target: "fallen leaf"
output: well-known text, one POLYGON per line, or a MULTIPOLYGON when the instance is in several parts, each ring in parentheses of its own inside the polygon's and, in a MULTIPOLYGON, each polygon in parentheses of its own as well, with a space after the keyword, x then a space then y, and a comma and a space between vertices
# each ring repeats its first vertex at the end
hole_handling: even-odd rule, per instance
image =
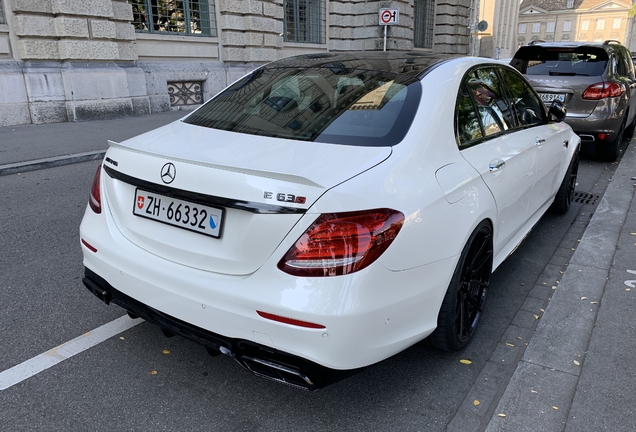
POLYGON ((556 406, 553 406, 551 407, 555 410, 556 410, 560 409, 556 406))
POLYGON ((500 413, 499 412, 498 417, 503 417, 501 418, 506 417, 506 415, 502 413, 500 413))
POLYGON ((474 400, 473 402, 474 406, 476 406, 480 405, 480 401, 478 400, 474 400))
POLYGON ((506 343, 507 346, 511 347, 515 347, 515 345, 511 343, 506 343))
POLYGON ((121 340, 125 340, 125 338, 123 337, 118 338, 121 340))
POLYGON ((518 340, 522 340, 522 337, 518 336, 517 338, 518 340))
POLYGON ((598 302, 596 301, 592 301, 591 304, 598 304, 598 302))
POLYGON ((636 236, 636 232, 633 232, 630 234, 636 236))
POLYGON ((580 362, 576 360, 573 361, 575 365, 580 366, 580 362))
POLYGON ((153 370, 148 373, 151 375, 156 375, 158 372, 155 370, 153 370))
POLYGON ((583 296, 582 298, 581 296, 581 300, 587 300, 587 297, 583 296))
POLYGON ((558 288, 556 286, 552 286, 552 290, 556 290, 558 288))
POLYGON ((541 312, 545 312, 545 310, 544 309, 540 309, 541 312))
POLYGON ((161 352, 166 355, 167 355, 171 353, 170 350, 165 349, 161 352))
POLYGON ((535 390, 531 390, 531 394, 532 393, 536 394, 538 392, 535 390))
POLYGON ((459 363, 466 365, 470 365, 472 362, 469 360, 463 359, 459 361, 461 362, 459 363))
POLYGON ((547 285, 547 282, 542 282, 543 285, 547 285))
POLYGON ((535 319, 540 319, 540 316, 538 315, 534 315, 535 319))
POLYGON ((626 291, 631 291, 631 288, 626 288, 626 291))

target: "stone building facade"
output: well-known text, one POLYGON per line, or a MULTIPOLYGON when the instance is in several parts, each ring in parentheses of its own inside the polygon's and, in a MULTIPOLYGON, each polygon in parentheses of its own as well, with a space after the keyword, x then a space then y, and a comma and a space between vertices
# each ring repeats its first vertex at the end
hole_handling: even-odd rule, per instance
POLYGON ((384 1, 362 0, 0 0, 0 126, 90 120, 151 113, 198 105, 227 85, 263 63, 295 54, 328 51, 359 50, 382 50, 384 41, 378 14, 380 8, 399 9, 399 23, 387 29, 387 49, 469 54, 471 41, 469 20, 478 8, 477 0, 406 0, 384 1))
POLYGON ((635 50, 633 20, 627 15, 631 4, 631 0, 522 0, 520 7, 520 12, 517 33, 517 45, 525 45, 534 40, 555 41, 595 41, 599 42, 611 39, 620 41, 633 51, 635 50))

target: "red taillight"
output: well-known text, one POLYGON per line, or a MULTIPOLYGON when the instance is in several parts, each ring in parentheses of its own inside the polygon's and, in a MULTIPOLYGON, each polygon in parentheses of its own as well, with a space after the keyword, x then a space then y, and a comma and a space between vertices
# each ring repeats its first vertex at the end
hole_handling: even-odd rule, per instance
POLYGON ((324 214, 318 217, 315 221, 296 242, 278 264, 278 268, 289 274, 297 276, 333 276, 349 274, 361 270, 369 265, 382 255, 396 237, 404 222, 404 215, 399 211, 388 209, 376 209, 366 211, 324 214))
POLYGON ((625 92, 625 88, 622 84, 614 82, 601 82, 592 85, 587 88, 582 94, 582 98, 586 100, 598 100, 610 97, 616 97, 621 95, 625 92))
POLYGON ((89 199, 89 204, 91 208, 95 213, 100 214, 101 212, 101 189, 100 184, 101 168, 101 164, 98 168, 94 178, 89 199))

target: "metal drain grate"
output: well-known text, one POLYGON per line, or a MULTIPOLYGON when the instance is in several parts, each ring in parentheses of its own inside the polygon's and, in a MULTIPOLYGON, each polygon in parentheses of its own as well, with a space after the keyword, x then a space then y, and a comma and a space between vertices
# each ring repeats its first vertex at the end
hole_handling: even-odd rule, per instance
POLYGON ((574 202, 593 205, 597 204, 600 198, 600 195, 580 192, 574 192, 573 200, 574 202))

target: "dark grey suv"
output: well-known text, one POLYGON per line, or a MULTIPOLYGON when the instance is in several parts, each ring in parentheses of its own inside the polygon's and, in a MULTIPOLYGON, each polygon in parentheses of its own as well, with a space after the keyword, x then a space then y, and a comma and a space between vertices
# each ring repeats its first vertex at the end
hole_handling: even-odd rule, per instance
POLYGON ((561 42, 537 43, 521 47, 516 53, 510 64, 525 75, 538 92, 544 103, 548 104, 555 100, 560 100, 566 105, 567 111, 566 121, 581 138, 583 143, 594 143, 598 157, 610 161, 616 160, 621 142, 625 134, 632 135, 636 113, 636 81, 634 65, 629 50, 617 41, 594 42, 561 42))

